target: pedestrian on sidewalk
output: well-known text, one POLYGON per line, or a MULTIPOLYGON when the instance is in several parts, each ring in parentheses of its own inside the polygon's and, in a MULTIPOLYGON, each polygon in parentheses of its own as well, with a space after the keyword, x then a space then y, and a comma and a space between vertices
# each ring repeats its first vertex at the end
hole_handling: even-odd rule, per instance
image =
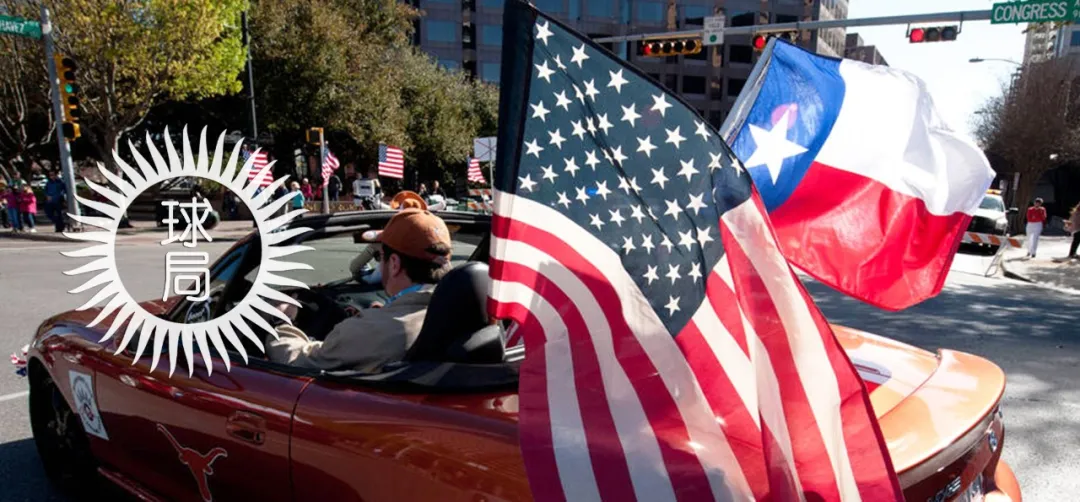
POLYGON ((1035 258, 1039 239, 1043 230, 1045 222, 1047 221, 1047 214, 1041 198, 1036 198, 1032 207, 1028 208, 1026 216, 1027 221, 1026 230, 1028 249, 1028 257, 1035 258))
POLYGON ((305 200, 309 200, 313 198, 314 194, 314 190, 310 183, 308 178, 304 178, 302 182, 301 188, 301 192, 305 200))
POLYGON ((3 194, 7 213, 13 232, 19 232, 23 230, 19 210, 19 197, 16 190, 13 185, 8 185, 3 194))
POLYGON ((18 206, 19 212, 22 218, 22 222, 30 233, 37 233, 36 226, 35 217, 37 210, 37 200, 32 188, 30 185, 25 185, 18 197, 18 206))
POLYGON ((1072 233, 1072 240, 1068 256, 1068 258, 1077 258, 1077 252, 1080 247, 1080 202, 1072 208, 1069 219, 1065 222, 1066 230, 1072 233))
POLYGON ((57 171, 50 171, 48 175, 48 181, 45 186, 44 190, 45 200, 45 210, 48 217, 53 223, 56 232, 63 232, 65 228, 65 215, 63 210, 66 199, 66 185, 59 177, 57 171))
POLYGON ((290 185, 292 192, 293 197, 291 201, 292 205, 292 209, 303 209, 306 198, 304 195, 300 185, 297 182, 293 181, 290 185))

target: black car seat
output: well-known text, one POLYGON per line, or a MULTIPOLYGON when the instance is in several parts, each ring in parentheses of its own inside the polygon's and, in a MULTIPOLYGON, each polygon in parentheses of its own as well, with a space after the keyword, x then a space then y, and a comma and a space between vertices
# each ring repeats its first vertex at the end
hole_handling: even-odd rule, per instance
POLYGON ((481 262, 468 262, 451 269, 437 285, 429 304, 423 326, 415 341, 406 354, 404 360, 477 364, 497 364, 503 362, 504 354, 502 327, 490 323, 486 308, 490 281, 488 265, 481 262))

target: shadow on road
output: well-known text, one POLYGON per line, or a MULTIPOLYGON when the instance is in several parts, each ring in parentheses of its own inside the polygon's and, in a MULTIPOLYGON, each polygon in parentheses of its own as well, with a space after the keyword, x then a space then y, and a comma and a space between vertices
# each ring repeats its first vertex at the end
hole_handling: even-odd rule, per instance
POLYGON ((32 438, 0 444, 0 486, 3 494, 0 499, 12 502, 70 502, 68 498, 59 493, 49 482, 42 467, 32 438))

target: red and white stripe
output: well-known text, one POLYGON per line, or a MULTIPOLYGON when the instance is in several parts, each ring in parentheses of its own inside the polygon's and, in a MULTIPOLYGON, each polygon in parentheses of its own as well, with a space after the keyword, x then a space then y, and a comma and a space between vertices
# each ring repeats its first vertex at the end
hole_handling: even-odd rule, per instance
POLYGON ((251 159, 249 159, 252 163, 251 167, 248 171, 248 180, 257 180, 260 187, 266 187, 273 183, 274 179, 272 169, 267 169, 260 177, 260 172, 269 165, 269 161, 267 152, 257 151, 251 154, 251 159))
POLYGON ((522 366, 520 442, 536 500, 668 501, 779 499, 870 500, 901 498, 876 421, 857 375, 825 322, 784 260, 755 197, 726 214, 720 223, 727 256, 708 276, 706 299, 682 332, 672 338, 613 250, 557 211, 530 200, 496 191, 491 254, 491 312, 519 323, 527 354, 522 366))
POLYGON ((467 179, 469 182, 482 183, 486 183, 480 164, 480 161, 474 157, 469 157, 469 161, 467 173, 467 179))
POLYGON ((327 148, 327 154, 324 160, 321 176, 323 185, 327 183, 330 177, 340 166, 339 160, 327 148))
POLYGON ((381 176, 400 179, 404 179, 404 155, 402 150, 396 147, 388 145, 380 145, 380 159, 378 165, 378 175, 381 176))

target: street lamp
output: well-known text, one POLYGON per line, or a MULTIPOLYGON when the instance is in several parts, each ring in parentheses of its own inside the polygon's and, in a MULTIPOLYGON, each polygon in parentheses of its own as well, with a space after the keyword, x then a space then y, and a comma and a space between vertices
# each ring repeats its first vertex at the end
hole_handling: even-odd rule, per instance
POLYGON ((977 57, 969 59, 969 63, 979 63, 989 61, 994 61, 1005 62, 1013 64, 1022 68, 1023 64, 1021 63, 1010 59, 996 58, 979 58, 977 57))

